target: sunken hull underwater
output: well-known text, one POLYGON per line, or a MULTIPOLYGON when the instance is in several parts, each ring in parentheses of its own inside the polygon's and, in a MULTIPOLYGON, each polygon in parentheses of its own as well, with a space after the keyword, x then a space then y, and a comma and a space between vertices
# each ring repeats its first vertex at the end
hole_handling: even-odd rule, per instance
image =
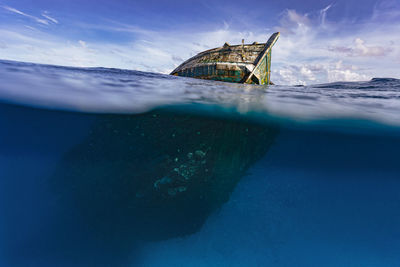
POLYGON ((280 33, 278 32, 272 35, 266 43, 259 43, 235 45, 230 45, 226 42, 223 47, 216 48, 202 52, 184 62, 170 73, 171 75, 213 80, 238 83, 257 84, 272 84, 270 80, 271 70, 271 51, 273 46, 279 38, 280 33))

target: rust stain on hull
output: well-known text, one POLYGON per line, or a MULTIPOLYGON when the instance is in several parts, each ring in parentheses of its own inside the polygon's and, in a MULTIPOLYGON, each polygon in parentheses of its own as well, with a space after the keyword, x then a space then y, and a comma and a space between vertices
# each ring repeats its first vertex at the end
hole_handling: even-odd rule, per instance
POLYGON ((184 62, 173 71, 172 70, 171 75, 230 82, 254 84, 270 84, 271 64, 271 51, 273 46, 279 38, 280 33, 278 32, 272 35, 266 43, 259 43, 236 45, 231 46, 227 42, 221 47, 208 50, 200 53, 184 62))

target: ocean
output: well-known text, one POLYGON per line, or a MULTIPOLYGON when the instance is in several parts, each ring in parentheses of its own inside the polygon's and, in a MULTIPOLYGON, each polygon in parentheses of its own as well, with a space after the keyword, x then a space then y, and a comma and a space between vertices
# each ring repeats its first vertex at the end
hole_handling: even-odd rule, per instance
POLYGON ((361 82, 339 82, 306 86, 298 85, 263 86, 234 84, 120 69, 64 67, 0 60, 0 266, 400 266, 400 162, 398 156, 400 149, 400 79, 378 78, 361 82))

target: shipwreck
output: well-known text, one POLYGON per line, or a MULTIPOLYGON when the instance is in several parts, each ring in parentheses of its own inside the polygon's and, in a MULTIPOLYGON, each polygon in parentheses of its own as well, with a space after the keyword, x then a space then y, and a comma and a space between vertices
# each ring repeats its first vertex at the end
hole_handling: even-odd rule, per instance
POLYGON ((184 62, 171 72, 171 75, 221 81, 239 83, 267 85, 273 83, 270 81, 271 69, 271 52, 272 48, 279 38, 280 32, 275 32, 266 43, 259 43, 255 42, 251 44, 245 44, 243 39, 241 45, 231 45, 226 43, 221 47, 208 50, 200 53, 184 62))

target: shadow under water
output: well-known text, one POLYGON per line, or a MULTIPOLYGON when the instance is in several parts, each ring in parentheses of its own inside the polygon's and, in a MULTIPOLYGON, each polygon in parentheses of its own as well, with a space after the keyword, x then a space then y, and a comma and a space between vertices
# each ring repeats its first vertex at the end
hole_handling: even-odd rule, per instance
POLYGON ((100 117, 91 128, 89 136, 80 144, 69 151, 60 162, 54 175, 55 183, 69 201, 72 193, 78 210, 87 217, 92 229, 104 235, 110 234, 112 239, 120 234, 124 237, 132 236, 136 239, 157 240, 186 235, 198 231, 210 213, 227 201, 236 184, 251 164, 265 154, 276 133, 276 129, 258 125, 251 125, 238 121, 229 121, 192 115, 173 114, 166 111, 156 111, 139 115, 109 115, 100 117))
MULTIPOLYGON (((167 109, 159 109, 154 111, 139 115, 82 114, 91 125, 84 130, 83 138, 63 152, 54 165, 52 173, 46 183, 47 190, 54 196, 52 200, 44 200, 44 214, 52 213, 48 226, 41 228, 40 232, 23 246, 30 246, 29 253, 37 260, 27 262, 78 264, 125 264, 139 246, 138 242, 160 240, 188 235, 199 231, 209 215, 223 205, 229 198, 240 178, 246 174, 246 170, 266 153, 273 141, 278 131, 276 126, 269 126, 237 120, 229 120, 192 114, 177 113, 167 109)), ((74 122, 65 122, 61 116, 60 121, 50 127, 57 127, 57 123, 73 132, 74 122)), ((29 112, 52 113, 49 111, 40 111, 26 108, 29 112)), ((64 142, 60 132, 56 142, 64 142)), ((45 138, 40 145, 47 146, 45 138)), ((64 132, 67 140, 70 133, 64 132)))

